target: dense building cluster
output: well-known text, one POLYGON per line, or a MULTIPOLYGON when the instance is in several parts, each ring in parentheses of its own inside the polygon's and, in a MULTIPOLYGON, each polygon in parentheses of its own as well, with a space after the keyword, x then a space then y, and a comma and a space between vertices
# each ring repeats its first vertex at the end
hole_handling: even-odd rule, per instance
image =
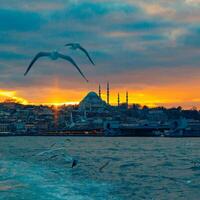
MULTIPOLYGON (((189 128, 200 132, 200 112, 194 108, 190 110, 184 110, 180 107, 167 109, 163 107, 149 108, 146 106, 141 106, 137 104, 129 105, 127 102, 122 104, 118 101, 118 106, 112 106, 101 99, 101 92, 98 96, 95 92, 91 92, 77 105, 66 106, 64 105, 59 107, 53 106, 50 107, 46 106, 22 105, 14 102, 4 102, 0 104, 0 134, 30 135, 41 134, 104 134, 111 135, 116 134, 129 135, 133 134, 137 135, 144 135, 148 133, 150 135, 163 133, 172 129, 175 130, 185 130, 189 128)), ((127 98, 128 100, 128 93, 127 98)))

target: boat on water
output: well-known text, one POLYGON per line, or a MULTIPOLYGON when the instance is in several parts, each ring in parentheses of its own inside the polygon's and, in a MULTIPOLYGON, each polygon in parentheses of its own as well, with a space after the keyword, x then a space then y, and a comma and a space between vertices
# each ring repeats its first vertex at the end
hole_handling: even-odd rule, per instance
POLYGON ((116 125, 116 123, 113 125, 111 122, 104 130, 105 137, 106 136, 120 136, 139 137, 157 137, 162 136, 164 131, 169 130, 169 126, 165 125, 153 124, 142 124, 142 125, 137 123, 133 124, 122 124, 116 125))

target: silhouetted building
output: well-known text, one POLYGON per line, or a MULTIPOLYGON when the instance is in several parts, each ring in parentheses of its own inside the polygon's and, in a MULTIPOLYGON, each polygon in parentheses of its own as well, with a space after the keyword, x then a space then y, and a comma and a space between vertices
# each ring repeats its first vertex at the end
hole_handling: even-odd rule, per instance
POLYGON ((108 81, 107 83, 107 102, 108 106, 110 102, 110 86, 108 81))
POLYGON ((129 104, 129 99, 128 92, 126 92, 126 101, 127 109, 129 104))
POLYGON ((120 105, 120 94, 118 92, 118 108, 120 105))
POLYGON ((80 102, 79 107, 80 110, 85 111, 85 110, 90 111, 99 111, 104 110, 107 106, 105 102, 106 101, 104 101, 94 92, 89 92, 84 99, 80 102))
POLYGON ((101 85, 99 83, 99 96, 101 99, 101 85))

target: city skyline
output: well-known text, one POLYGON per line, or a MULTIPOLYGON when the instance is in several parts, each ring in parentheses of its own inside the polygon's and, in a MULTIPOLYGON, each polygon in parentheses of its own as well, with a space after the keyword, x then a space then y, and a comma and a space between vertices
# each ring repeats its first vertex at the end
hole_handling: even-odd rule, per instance
POLYGON ((119 92, 121 102, 125 102, 125 92, 129 91, 129 103, 137 103, 150 106, 181 106, 185 108, 190 108, 194 106, 200 108, 200 96, 198 92, 200 88, 199 49, 200 16, 199 12, 200 6, 200 0, 152 1, 139 1, 119 0, 115 1, 83 0, 69 1, 61 0, 57 1, 47 0, 37 5, 34 1, 7 1, 1 0, 0 21, 0 59, 1 63, 0 84, 0 99, 13 98, 23 103, 43 104, 78 103, 90 91, 98 92, 98 84, 102 85, 102 98, 106 101, 106 81, 110 81, 110 104, 117 104, 117 96, 119 92), (27 77, 22 76, 34 54, 41 50, 50 50, 56 49, 73 57, 91 82, 85 83, 71 66, 62 61, 54 62, 44 59, 38 62, 27 77), (80 53, 68 50, 63 45, 69 42, 79 42, 88 49, 96 64, 93 69, 87 59, 80 53))

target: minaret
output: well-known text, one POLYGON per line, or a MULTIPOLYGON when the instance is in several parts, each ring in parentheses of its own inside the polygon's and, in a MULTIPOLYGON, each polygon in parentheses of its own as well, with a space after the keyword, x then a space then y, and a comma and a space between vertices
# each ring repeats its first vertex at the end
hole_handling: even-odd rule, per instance
POLYGON ((118 92, 118 108, 120 105, 120 94, 118 92))
POLYGON ((85 109, 84 112, 84 119, 87 119, 87 114, 85 109))
POLYGON ((101 85, 99 83, 99 96, 101 99, 101 85))
POLYGON ((70 121, 72 125, 74 123, 73 119, 73 115, 71 111, 70 116, 70 121))
POLYGON ((109 106, 110 94, 110 89, 109 82, 107 82, 107 103, 109 106))
POLYGON ((70 125, 68 126, 73 127, 75 124, 73 118, 73 113, 71 111, 70 116, 70 125))
POLYGON ((84 119, 88 118, 87 117, 86 108, 85 103, 84 105, 84 119))
POLYGON ((126 91, 126 104, 128 109, 129 101, 128 103, 129 100, 128 91, 126 91))

